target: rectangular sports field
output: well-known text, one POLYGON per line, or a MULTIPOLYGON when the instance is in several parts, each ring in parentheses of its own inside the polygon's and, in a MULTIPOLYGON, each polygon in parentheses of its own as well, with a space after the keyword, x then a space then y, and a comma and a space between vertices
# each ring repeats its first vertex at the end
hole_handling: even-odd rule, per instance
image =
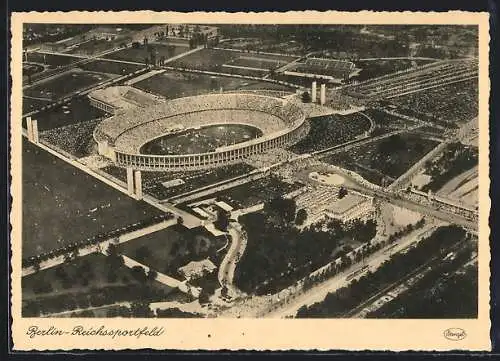
POLYGON ((232 51, 221 50, 215 49, 202 49, 176 60, 168 65, 190 68, 209 70, 222 65, 240 57, 241 53, 232 51))
POLYGON ((281 85, 268 82, 221 76, 213 76, 201 74, 174 72, 164 72, 134 84, 137 88, 164 96, 168 99, 201 94, 218 91, 222 88, 223 91, 245 89, 264 89, 287 90, 288 88, 281 85))
POLYGON ((144 65, 136 65, 132 64, 109 61, 103 60, 96 60, 91 62, 80 65, 77 67, 86 71, 98 72, 102 73, 122 75, 129 74, 145 67, 144 65))
POLYGON ((68 65, 76 62, 82 59, 81 58, 72 56, 66 56, 57 54, 47 54, 36 52, 29 52, 25 55, 23 54, 23 62, 29 62, 49 65, 49 67, 54 68, 68 65))
POLYGON ((105 51, 110 50, 117 46, 118 41, 108 41, 104 39, 99 39, 95 40, 91 40, 81 43, 67 52, 73 54, 78 54, 93 55, 101 53, 105 51))
POLYGON ((56 100, 74 92, 91 86, 114 77, 114 75, 100 73, 88 72, 77 70, 72 70, 56 77, 41 82, 29 88, 23 90, 23 94, 28 97, 44 99, 55 101, 56 100))
MULTIPOLYGON (((150 51, 142 45, 137 48, 129 47, 125 49, 122 49, 112 53, 105 56, 105 58, 121 60, 140 63, 143 64, 145 63, 145 58, 150 56, 150 51)), ((172 57, 183 53, 189 51, 189 47, 154 43, 149 44, 149 46, 156 54, 156 60, 160 59, 162 56, 168 59, 172 57)))
POLYGON ((288 63, 296 59, 296 57, 283 55, 259 54, 217 49, 202 49, 200 50, 174 61, 171 65, 190 68, 210 70, 225 64, 255 68, 270 69, 275 69, 288 63))
POLYGON ((23 236, 22 255, 26 258, 44 252, 56 249, 67 243, 84 240, 94 235, 111 231, 142 220, 147 220, 162 213, 144 202, 137 201, 99 181, 89 175, 23 139, 23 159, 22 163, 23 205, 22 214, 23 236))

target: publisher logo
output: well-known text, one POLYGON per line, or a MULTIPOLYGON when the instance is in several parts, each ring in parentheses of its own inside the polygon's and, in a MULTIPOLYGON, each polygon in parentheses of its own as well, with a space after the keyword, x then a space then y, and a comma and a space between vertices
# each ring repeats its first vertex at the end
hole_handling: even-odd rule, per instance
POLYGON ((462 340, 466 338, 466 333, 464 329, 458 328, 449 328, 444 331, 443 334, 446 339, 453 341, 458 341, 462 340))

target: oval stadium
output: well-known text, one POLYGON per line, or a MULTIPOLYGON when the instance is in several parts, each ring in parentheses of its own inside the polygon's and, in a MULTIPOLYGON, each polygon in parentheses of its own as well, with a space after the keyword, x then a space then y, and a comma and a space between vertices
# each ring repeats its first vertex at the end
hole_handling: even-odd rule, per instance
POLYGON ((284 99, 261 95, 237 93, 220 93, 179 98, 144 108, 139 107, 116 114, 102 121, 94 131, 94 137, 100 154, 109 158, 119 166, 138 170, 161 171, 200 170, 236 163, 249 156, 294 144, 308 133, 308 124, 305 120, 305 115, 298 105, 284 99))

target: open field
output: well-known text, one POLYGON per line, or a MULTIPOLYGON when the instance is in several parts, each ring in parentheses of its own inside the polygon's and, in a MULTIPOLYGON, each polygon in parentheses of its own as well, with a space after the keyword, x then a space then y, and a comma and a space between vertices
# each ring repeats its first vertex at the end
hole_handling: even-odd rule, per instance
POLYGON ((95 60, 78 66, 81 70, 111 74, 123 75, 132 73, 145 67, 142 65, 137 65, 125 63, 116 62, 101 60, 95 60))
POLYGON ((91 254, 27 276, 22 279, 23 301, 23 316, 36 316, 40 314, 95 307, 118 302, 141 300, 164 300, 174 289, 155 281, 147 281, 140 279, 132 270, 118 263, 114 263, 112 259, 101 254, 91 254))
POLYGON ((431 140, 422 138, 412 133, 405 133, 396 135, 352 149, 347 152, 326 156, 321 159, 328 163, 336 165, 353 171, 359 174, 370 182, 380 185, 384 185, 388 181, 394 180, 400 176, 406 171, 415 163, 436 146, 438 142, 431 140))
POLYGON ((54 68, 68 65, 76 62, 82 59, 76 57, 60 55, 50 54, 44 54, 36 52, 28 52, 25 57, 23 53, 23 61, 47 65, 51 68, 54 68))
POLYGON ((146 58, 150 59, 151 53, 156 53, 156 60, 159 60, 161 57, 170 58, 185 52, 189 51, 189 47, 170 45, 163 44, 157 43, 151 43, 146 47, 141 44, 138 48, 130 47, 123 49, 117 51, 106 55, 105 58, 113 59, 122 60, 144 64, 146 58))
POLYGON ((118 252, 125 255, 158 271, 164 273, 173 277, 178 278, 177 269, 192 261, 199 261, 209 257, 214 258, 217 250, 225 244, 225 239, 218 239, 212 236, 201 228, 189 230, 181 226, 176 225, 147 235, 122 244, 118 248, 118 252))
POLYGON ((142 90, 158 94, 170 99, 187 96, 202 94, 219 91, 221 88, 225 91, 243 89, 258 89, 287 90, 288 88, 281 85, 267 82, 254 81, 245 79, 197 74, 174 72, 164 72, 134 84, 134 86, 142 90))
POLYGON ((333 115, 323 116, 309 119, 310 127, 308 135, 290 148, 294 152, 300 154, 307 153, 324 149, 352 140, 359 136, 361 136, 370 129, 370 122, 364 115, 357 113, 344 116, 335 114, 333 115))
POLYGON ((247 54, 249 55, 244 55, 229 62, 227 64, 238 66, 255 68, 268 69, 266 70, 276 69, 285 65, 294 60, 296 58, 286 58, 284 57, 275 59, 268 57, 264 57, 259 54, 247 54))
POLYGON ((54 101, 62 97, 78 90, 83 89, 109 79, 113 77, 108 74, 80 71, 72 71, 42 82, 26 89, 24 89, 23 94, 26 97, 40 98, 54 101))
POLYGON ((109 41, 105 39, 98 39, 94 40, 92 39, 81 43, 71 48, 67 53, 74 54, 97 55, 95 54, 101 53, 105 51, 110 50, 118 46, 119 41, 109 41))
POLYGON ((179 67, 184 67, 197 69, 202 70, 212 70, 214 71, 221 68, 222 65, 227 63, 235 59, 239 58, 240 53, 231 51, 227 51, 214 49, 200 49, 202 50, 193 53, 174 61, 168 65, 179 67))
MULTIPOLYGON (((72 99, 69 103, 53 108, 48 111, 43 111, 35 115, 33 118, 38 120, 38 127, 40 131, 42 131, 64 126, 78 123, 102 117, 106 115, 106 113, 98 109, 91 106, 87 97, 77 97, 72 99)), ((25 120, 23 117, 23 127, 25 127, 25 120)))
MULTIPOLYGON (((23 114, 26 114, 35 110, 40 109, 45 106, 49 105, 51 103, 51 99, 37 99, 25 97, 23 97, 22 100, 22 108, 23 114)), ((23 120, 23 124, 24 126, 24 122, 23 120)))
POLYGON ((111 231, 139 221, 146 220, 162 213, 143 202, 139 202, 104 184, 85 173, 23 139, 23 236, 23 259, 32 256, 58 248, 66 244, 84 240, 96 234, 111 231))

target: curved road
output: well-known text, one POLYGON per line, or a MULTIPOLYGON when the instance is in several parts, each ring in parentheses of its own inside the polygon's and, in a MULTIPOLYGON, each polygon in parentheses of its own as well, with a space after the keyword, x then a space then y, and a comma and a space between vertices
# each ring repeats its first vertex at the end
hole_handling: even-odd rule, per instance
POLYGON ((227 287, 230 297, 240 296, 242 292, 233 285, 234 274, 236 266, 242 255, 246 247, 246 237, 241 229, 241 225, 232 223, 228 228, 228 232, 231 237, 231 244, 229 249, 221 263, 218 273, 218 279, 221 285, 227 287))

